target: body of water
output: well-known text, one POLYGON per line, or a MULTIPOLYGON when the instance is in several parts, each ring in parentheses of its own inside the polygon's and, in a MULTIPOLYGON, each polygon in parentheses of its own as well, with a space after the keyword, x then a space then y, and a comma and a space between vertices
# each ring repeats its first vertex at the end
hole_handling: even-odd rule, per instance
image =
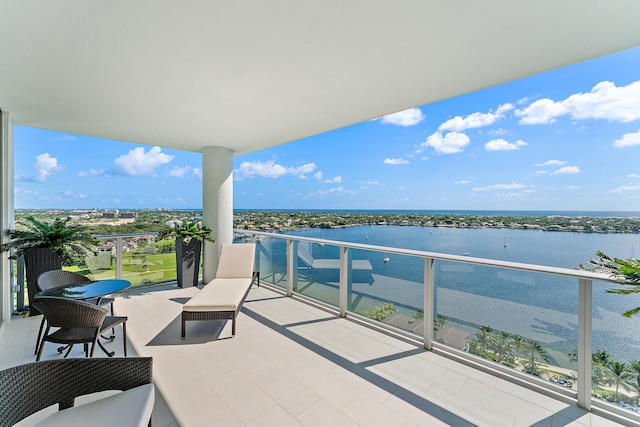
MULTIPOLYGON (((449 262, 437 261, 435 267, 435 278, 437 289, 437 312, 445 315, 471 332, 479 326, 488 325, 496 329, 535 339, 548 346, 556 359, 566 359, 568 353, 577 346, 577 316, 578 280, 551 275, 529 273, 449 262)), ((286 233, 315 238, 460 255, 574 269, 592 258, 598 250, 619 258, 637 257, 634 250, 640 250, 640 234, 604 234, 502 229, 463 229, 436 227, 380 226, 372 225, 330 229, 306 229, 286 233)), ((626 361, 640 358, 640 316, 627 320, 620 313, 640 304, 640 295, 627 296, 608 294, 604 290, 618 285, 595 281, 593 294, 594 308, 593 349, 605 349, 619 360, 626 361)), ((352 251, 352 257, 369 259, 373 267, 373 275, 353 284, 353 289, 379 298, 396 302, 401 306, 421 308, 423 273, 423 262, 420 258, 366 251, 352 251)), ((315 258, 339 258, 338 247, 314 245, 312 251, 315 258)))

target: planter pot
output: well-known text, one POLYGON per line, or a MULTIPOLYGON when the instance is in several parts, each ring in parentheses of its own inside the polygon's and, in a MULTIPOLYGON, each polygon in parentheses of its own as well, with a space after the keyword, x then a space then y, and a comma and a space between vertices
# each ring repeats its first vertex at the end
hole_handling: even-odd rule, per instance
POLYGON ((184 288, 193 286, 197 286, 198 282, 199 271, 202 247, 202 242, 192 238, 189 244, 184 244, 183 240, 179 238, 176 241, 176 261, 177 283, 179 287, 184 288))
POLYGON ((52 251, 47 247, 38 247, 25 250, 24 256, 28 297, 30 312, 30 316, 41 315, 40 311, 30 305, 39 289, 37 286, 37 279, 44 272, 52 270, 58 270, 62 268, 62 259, 57 253, 52 251))

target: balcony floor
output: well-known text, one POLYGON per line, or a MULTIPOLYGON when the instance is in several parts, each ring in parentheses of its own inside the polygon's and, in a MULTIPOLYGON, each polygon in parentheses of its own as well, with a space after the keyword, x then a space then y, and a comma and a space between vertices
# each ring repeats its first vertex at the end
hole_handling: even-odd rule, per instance
MULTIPOLYGON (((617 423, 470 367, 371 329, 261 287, 252 289, 238 318, 236 338, 230 338, 231 323, 221 321, 187 322, 187 340, 180 340, 180 306, 199 290, 195 288, 179 289, 174 284, 133 289, 116 300, 116 314, 126 315, 130 355, 152 356, 154 360, 154 381, 159 392, 153 418, 154 426, 333 426, 503 426, 611 426, 617 423)), ((32 353, 41 317, 23 318, 15 317, 0 334, 0 369, 36 360, 32 353)), ((48 343, 43 358, 57 358, 56 346, 48 343)), ((110 343, 118 356, 122 356, 122 342, 110 343)), ((82 357, 79 347, 71 355, 82 357)))

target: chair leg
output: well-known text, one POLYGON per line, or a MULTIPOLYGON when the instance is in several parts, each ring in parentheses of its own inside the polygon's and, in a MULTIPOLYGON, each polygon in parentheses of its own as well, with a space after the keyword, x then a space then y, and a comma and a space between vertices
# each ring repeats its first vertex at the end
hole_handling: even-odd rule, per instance
POLYGON ((38 352, 39 347, 41 338, 42 336, 42 332, 44 327, 45 321, 44 314, 43 316, 40 325, 37 339, 36 344, 35 351, 34 349, 34 354, 35 356, 38 352))
POLYGON ((236 315, 234 315, 232 319, 232 336, 235 336, 236 332, 236 315))
POLYGON ((181 339, 185 339, 186 332, 185 319, 183 314, 182 317, 181 334, 181 339))
POLYGON ((71 345, 67 345, 67 351, 64 356, 63 358, 67 358, 71 351, 73 347, 73 344, 69 344, 71 345))
POLYGON ((124 357, 127 357, 127 347, 126 328, 126 322, 124 322, 122 323, 123 333, 123 341, 124 357))
POLYGON ((44 335, 38 347, 38 352, 36 357, 36 361, 39 361, 41 357, 45 341, 45 337, 46 337, 49 331, 49 326, 47 326, 47 328, 45 330, 44 335))

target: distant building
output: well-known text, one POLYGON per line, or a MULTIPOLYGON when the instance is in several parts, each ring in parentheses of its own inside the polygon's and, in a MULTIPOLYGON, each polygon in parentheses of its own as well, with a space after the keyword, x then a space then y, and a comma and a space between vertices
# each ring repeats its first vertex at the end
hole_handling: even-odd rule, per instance
POLYGON ((97 252, 102 253, 108 253, 112 255, 116 255, 116 245, 114 242, 108 241, 102 245, 97 248, 97 252))

